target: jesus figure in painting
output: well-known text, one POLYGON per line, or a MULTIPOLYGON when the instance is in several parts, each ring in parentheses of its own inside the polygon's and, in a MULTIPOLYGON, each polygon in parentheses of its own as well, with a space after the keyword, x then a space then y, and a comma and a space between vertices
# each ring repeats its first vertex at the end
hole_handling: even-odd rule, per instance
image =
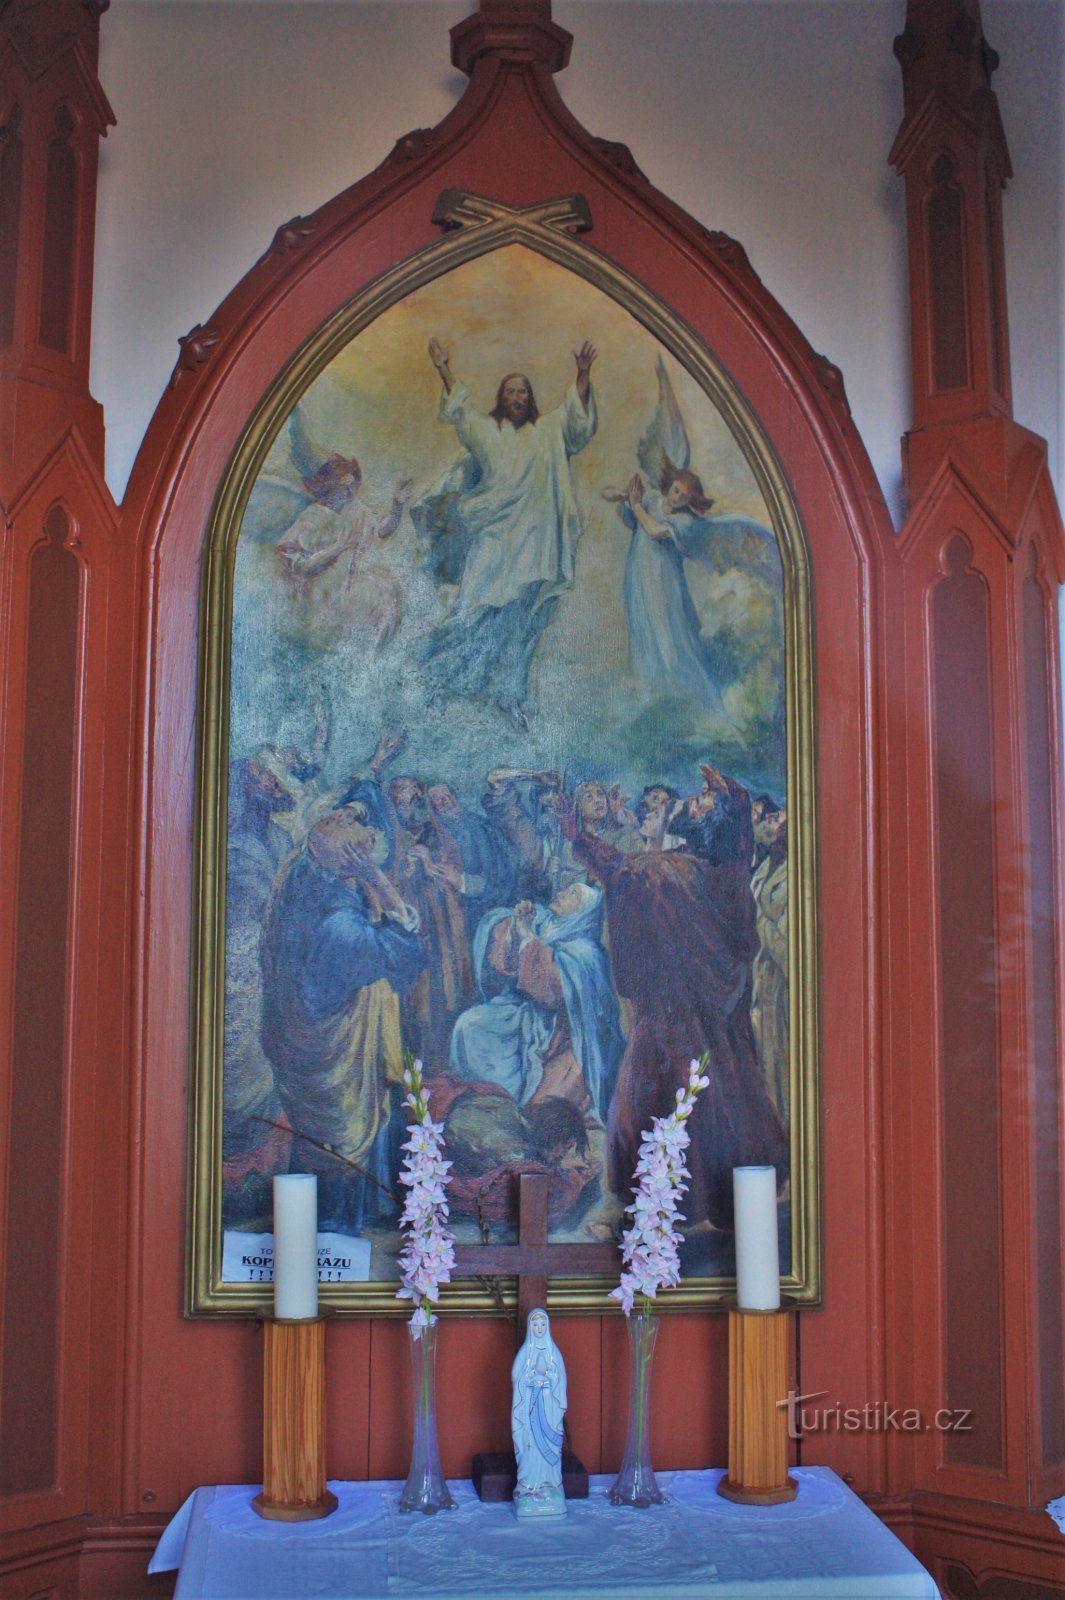
POLYGON ((574 584, 576 544, 582 530, 568 462, 594 435, 598 418, 589 374, 597 352, 587 340, 575 353, 576 378, 559 407, 541 415, 528 376, 515 372, 501 379, 493 411, 486 415, 473 408, 468 387, 452 374, 449 354, 434 337, 428 353, 444 384, 439 417, 454 427, 465 452, 441 481, 412 507, 413 524, 430 546, 429 566, 435 581, 459 585, 451 611, 424 641, 422 659, 434 692, 470 698, 489 696, 523 730, 529 726, 526 710, 529 671, 537 643, 556 612, 559 595, 574 584))

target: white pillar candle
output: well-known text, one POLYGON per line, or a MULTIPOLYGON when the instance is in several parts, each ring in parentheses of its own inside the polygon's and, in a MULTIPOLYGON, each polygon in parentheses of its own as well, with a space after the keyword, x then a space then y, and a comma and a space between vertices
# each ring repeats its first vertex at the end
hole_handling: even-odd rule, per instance
POLYGON ((773 1310, 780 1307, 779 1253, 775 1167, 744 1166, 733 1168, 737 1294, 738 1306, 742 1309, 773 1310))
POLYGON ((292 1319, 315 1318, 318 1314, 317 1186, 315 1175, 295 1174, 273 1177, 274 1233, 274 1313, 277 1318, 292 1319))

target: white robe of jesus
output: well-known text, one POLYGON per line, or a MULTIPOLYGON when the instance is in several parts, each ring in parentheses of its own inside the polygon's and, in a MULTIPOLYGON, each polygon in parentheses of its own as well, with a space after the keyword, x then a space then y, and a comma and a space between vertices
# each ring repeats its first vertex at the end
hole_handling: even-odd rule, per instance
POLYGON ((516 429, 509 420, 498 421, 473 409, 467 385, 458 382, 441 399, 440 418, 454 425, 459 440, 480 467, 480 481, 463 496, 457 510, 469 542, 460 585, 451 614, 455 618, 485 606, 500 607, 517 598, 531 584, 541 584, 537 604, 573 586, 576 546, 582 528, 570 475, 569 457, 579 452, 596 432, 597 418, 594 393, 590 388, 586 406, 573 385, 558 408, 516 429))

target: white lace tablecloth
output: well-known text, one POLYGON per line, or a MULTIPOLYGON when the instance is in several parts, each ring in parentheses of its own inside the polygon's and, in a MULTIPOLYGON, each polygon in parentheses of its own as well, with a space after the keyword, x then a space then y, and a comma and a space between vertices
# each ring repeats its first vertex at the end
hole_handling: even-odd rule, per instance
POLYGON ((714 1492, 722 1471, 658 1473, 668 1503, 644 1510, 612 1507, 605 1496, 611 1478, 593 1476, 588 1500, 569 1500, 565 1519, 518 1523, 510 1503, 480 1504, 469 1482, 451 1483, 457 1509, 432 1516, 399 1513, 400 1482, 330 1483, 341 1503, 334 1515, 316 1522, 287 1524, 262 1520, 250 1507, 258 1486, 200 1488, 191 1495, 163 1533, 148 1571, 178 1570, 177 1600, 363 1600, 381 1596, 418 1600, 498 1600, 519 1596, 566 1600, 596 1595, 609 1600, 755 1600, 832 1600, 939 1600, 934 1581, 902 1544, 829 1469, 795 1468, 800 1493, 788 1504, 763 1508, 734 1505, 714 1492))

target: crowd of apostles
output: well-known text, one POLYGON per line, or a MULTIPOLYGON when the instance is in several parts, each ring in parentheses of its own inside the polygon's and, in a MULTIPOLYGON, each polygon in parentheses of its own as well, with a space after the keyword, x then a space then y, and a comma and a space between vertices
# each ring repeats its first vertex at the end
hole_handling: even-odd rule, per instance
POLYGON ((769 794, 754 795, 707 760, 686 793, 651 778, 635 798, 593 777, 567 788, 559 771, 495 768, 486 774, 479 806, 464 806, 448 782, 399 770, 406 734, 384 732, 369 763, 339 787, 322 786, 323 720, 311 751, 269 746, 230 765, 224 1072, 224 1213, 227 1227, 253 1227, 263 1219, 265 1179, 280 1170, 318 1173, 321 1227, 350 1234, 395 1226, 394 1183, 405 1125, 400 1102, 404 1051, 420 1056, 454 1167, 452 1202, 457 1215, 503 1215, 507 1173, 539 1164, 549 1172, 552 1225, 575 1238, 611 1231, 629 1194, 641 1134, 653 1115, 668 1113, 692 1055, 709 1054, 711 1084, 693 1121, 688 1226, 729 1228, 731 1165, 751 1161, 776 1165, 786 1185, 788 1151, 787 814, 769 794))

